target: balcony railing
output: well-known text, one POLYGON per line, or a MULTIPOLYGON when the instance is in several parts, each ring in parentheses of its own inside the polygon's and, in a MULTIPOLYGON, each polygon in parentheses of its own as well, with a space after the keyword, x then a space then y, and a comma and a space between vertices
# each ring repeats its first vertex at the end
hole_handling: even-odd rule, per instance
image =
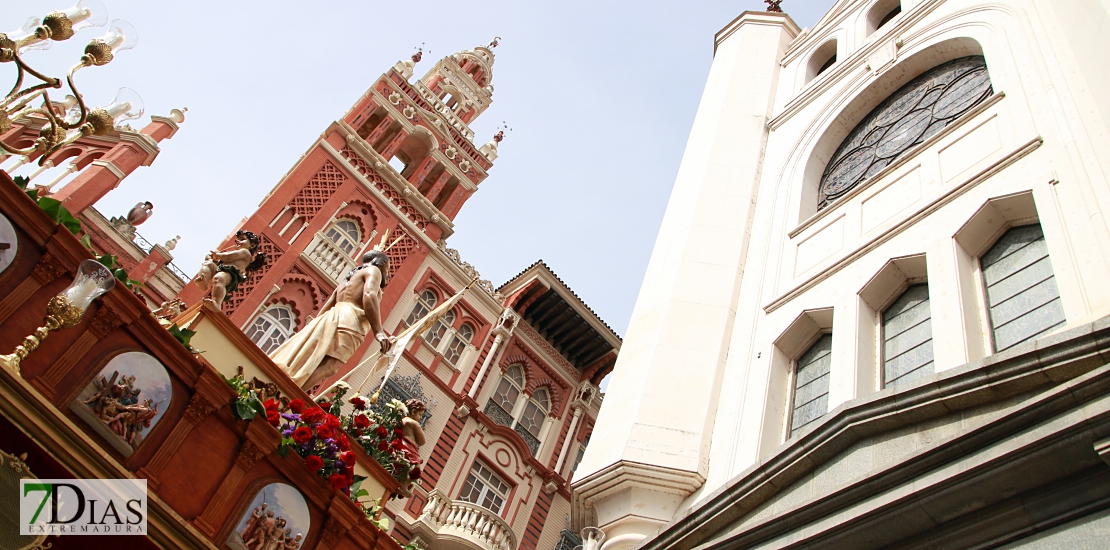
POLYGON ((303 254, 305 258, 331 279, 334 283, 338 284, 340 278, 350 272, 357 265, 352 257, 336 245, 322 233, 317 233, 303 254))
POLYGON ((483 550, 516 550, 517 542, 511 527, 500 516, 485 508, 465 501, 454 501, 435 489, 428 494, 429 499, 418 520, 437 535, 448 535, 468 542, 472 545, 483 550))

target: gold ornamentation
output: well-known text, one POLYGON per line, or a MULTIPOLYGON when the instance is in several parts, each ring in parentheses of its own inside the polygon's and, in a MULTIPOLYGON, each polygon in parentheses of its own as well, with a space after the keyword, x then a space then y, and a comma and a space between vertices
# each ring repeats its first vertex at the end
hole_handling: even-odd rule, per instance
POLYGON ((47 305, 47 314, 44 319, 44 325, 38 328, 30 335, 24 337, 23 342, 10 354, 0 356, 0 365, 10 368, 19 375, 21 361, 38 348, 39 344, 48 336, 49 331, 61 328, 71 328, 79 323, 85 311, 73 305, 66 298, 64 294, 53 296, 47 305))
MULTIPOLYGON (((23 453, 18 456, 0 450, 0 476, 0 490, 6 492, 19 490, 20 479, 38 479, 26 464, 28 453, 23 453)), ((47 534, 32 536, 22 536, 16 547, 25 550, 49 550, 53 544, 46 543, 47 534)))
POLYGON ((92 64, 98 66, 102 66, 111 62, 114 57, 112 49, 105 41, 98 39, 94 39, 87 44, 84 51, 86 55, 90 58, 92 64))
POLYGON ((67 16, 61 12, 56 11, 50 13, 43 18, 41 26, 36 29, 36 33, 41 38, 49 38, 58 41, 69 39, 74 35, 73 24, 67 16), (41 30, 45 28, 47 36, 41 36, 45 33, 41 30))
POLYGON ((82 129, 82 133, 86 135, 104 135, 114 127, 114 121, 107 111, 101 108, 94 108, 88 112, 86 124, 82 129))
MULTIPOLYGON (((0 133, 5 133, 11 129, 13 125, 12 121, 7 110, 0 108, 0 133)), ((0 44, 2 44, 2 40, 0 40, 0 44)))

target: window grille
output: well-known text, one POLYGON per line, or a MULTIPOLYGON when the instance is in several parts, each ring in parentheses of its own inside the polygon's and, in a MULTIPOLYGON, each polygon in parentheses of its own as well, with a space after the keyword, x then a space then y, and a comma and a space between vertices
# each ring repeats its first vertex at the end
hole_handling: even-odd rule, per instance
POLYGON ((353 255, 358 249, 361 243, 361 234, 357 224, 350 220, 337 220, 328 230, 324 235, 345 253, 349 256, 353 255))
POLYGON ((460 500, 479 505, 499 515, 502 511, 510 490, 510 486, 498 476, 480 462, 475 461, 468 475, 464 486, 458 497, 460 500))
POLYGON ((884 385, 896 383, 905 383, 933 373, 933 349, 930 304, 927 284, 916 284, 908 287, 904 293, 884 311, 882 316, 883 344, 883 375, 884 385))
POLYGON ((264 352, 268 354, 279 346, 295 332, 296 319, 291 309, 282 305, 276 305, 269 308, 258 316, 246 331, 247 336, 264 352))
POLYGON ((1041 226, 1034 224, 1009 229, 980 259, 986 292, 995 351, 999 352, 1033 339, 1065 324, 1066 320, 1054 276, 1041 226))
POLYGON ((830 378, 832 334, 824 334, 796 361, 793 402, 790 426, 790 436, 792 437, 805 426, 827 413, 830 378))
POLYGON ((452 338, 451 343, 445 351, 443 355, 445 360, 453 365, 456 364, 466 347, 473 337, 474 332, 470 325, 464 323, 452 338))
POLYGON ((455 320, 455 314, 453 310, 448 310, 440 320, 436 321, 424 336, 425 341, 434 348, 438 347, 448 329, 455 320))
POLYGON ((430 290, 424 290, 418 297, 410 313, 405 320, 406 326, 411 326, 428 314, 437 305, 437 296, 430 290))

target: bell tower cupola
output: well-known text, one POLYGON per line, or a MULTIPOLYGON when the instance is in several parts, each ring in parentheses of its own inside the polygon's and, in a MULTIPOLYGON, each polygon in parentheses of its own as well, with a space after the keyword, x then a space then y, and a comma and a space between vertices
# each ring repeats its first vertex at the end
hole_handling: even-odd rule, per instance
POLYGON ((492 67, 495 59, 493 51, 499 44, 496 37, 490 44, 458 52, 442 59, 420 80, 442 103, 444 108, 464 123, 468 124, 488 108, 492 101, 493 86, 492 81, 492 67))

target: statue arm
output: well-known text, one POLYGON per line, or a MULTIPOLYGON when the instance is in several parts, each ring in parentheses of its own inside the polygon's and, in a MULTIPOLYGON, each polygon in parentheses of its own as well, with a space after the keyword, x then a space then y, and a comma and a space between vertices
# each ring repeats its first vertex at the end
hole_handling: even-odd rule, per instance
POLYGON ((380 288, 382 277, 380 270, 376 268, 370 268, 364 278, 363 289, 363 309, 374 333, 381 346, 383 353, 388 351, 391 345, 388 334, 384 330, 381 318, 380 303, 380 288))

